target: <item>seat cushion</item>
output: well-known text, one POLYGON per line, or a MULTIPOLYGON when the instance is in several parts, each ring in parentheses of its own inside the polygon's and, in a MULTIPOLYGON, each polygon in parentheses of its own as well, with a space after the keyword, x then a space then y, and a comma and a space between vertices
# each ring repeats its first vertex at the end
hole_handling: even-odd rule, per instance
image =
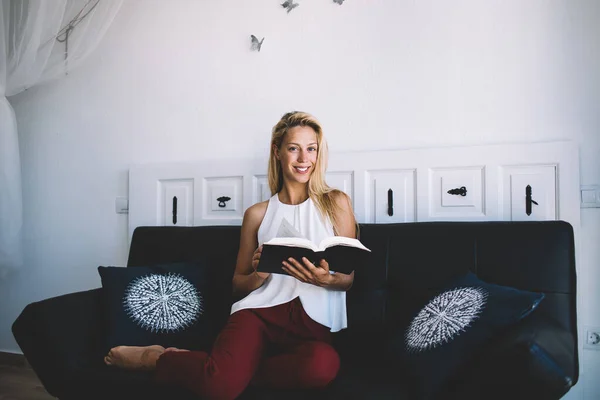
POLYGON ((156 400, 172 399, 183 400, 195 400, 199 398, 187 390, 179 387, 166 385, 159 385, 154 382, 152 371, 135 371, 106 366, 101 363, 96 364, 79 370, 73 375, 73 381, 68 385, 66 395, 60 400, 79 400, 84 398, 88 400, 129 400, 133 399, 156 400))
MULTIPOLYGON (((383 365, 377 366, 353 365, 343 362, 340 371, 336 379, 327 387, 323 389, 288 389, 284 390, 250 386, 239 396, 238 400, 303 400, 307 399, 322 400, 368 400, 372 399, 391 400, 402 400, 409 399, 403 380, 392 374, 391 370, 383 365)), ((183 400, 198 400, 197 396, 184 388, 168 385, 158 385, 153 379, 153 371, 132 371, 111 367, 99 363, 78 371, 69 387, 69 392, 63 400, 70 400, 81 399, 84 393, 87 400, 129 400, 133 399, 156 400, 172 399, 183 400)))
POLYGON ((369 400, 373 399, 382 400, 404 400, 409 399, 405 382, 384 365, 350 363, 342 361, 339 373, 333 382, 323 389, 288 389, 284 390, 249 386, 239 400, 303 400, 307 399, 316 400, 369 400))

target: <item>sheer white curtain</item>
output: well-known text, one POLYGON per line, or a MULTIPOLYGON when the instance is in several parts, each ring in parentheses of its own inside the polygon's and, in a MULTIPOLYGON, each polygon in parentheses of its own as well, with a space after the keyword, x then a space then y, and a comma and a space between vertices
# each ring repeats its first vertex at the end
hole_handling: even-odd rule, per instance
POLYGON ((124 0, 0 0, 0 278, 23 264, 22 251, 22 214, 21 169, 19 151, 17 126, 14 112, 7 98, 35 85, 64 76, 79 64, 95 49, 109 27, 124 0))

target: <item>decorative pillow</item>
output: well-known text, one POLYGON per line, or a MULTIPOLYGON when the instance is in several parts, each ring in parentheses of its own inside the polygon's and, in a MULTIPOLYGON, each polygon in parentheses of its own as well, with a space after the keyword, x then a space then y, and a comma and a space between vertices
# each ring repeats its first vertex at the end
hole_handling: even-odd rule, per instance
POLYGON ((404 363, 404 369, 411 375, 408 380, 414 384, 415 397, 425 399, 435 396, 442 387, 474 354, 483 344, 508 327, 530 314, 544 298, 544 294, 524 291, 513 288, 483 282, 471 272, 451 281, 423 303, 415 304, 413 315, 410 323, 396 331, 392 337, 391 346, 394 356, 400 357, 404 363))
POLYGON ((229 313, 230 286, 211 281, 210 269, 205 261, 196 263, 181 263, 143 267, 98 267, 103 286, 105 311, 107 322, 107 348, 120 345, 143 346, 157 344, 166 347, 175 347, 196 350, 208 349, 229 313), (228 296, 223 296, 224 291, 228 296))

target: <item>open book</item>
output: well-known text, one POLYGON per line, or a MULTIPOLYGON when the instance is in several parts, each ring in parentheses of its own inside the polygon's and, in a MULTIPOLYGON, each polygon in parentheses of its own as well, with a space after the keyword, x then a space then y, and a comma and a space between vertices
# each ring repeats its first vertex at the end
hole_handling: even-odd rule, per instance
POLYGON ((318 245, 305 238, 295 237, 277 237, 263 243, 263 248, 259 264, 257 270, 260 272, 266 272, 284 274, 282 261, 292 257, 302 264, 302 257, 305 257, 318 267, 321 259, 325 259, 328 263, 331 271, 339 272, 349 274, 353 271, 362 267, 367 261, 367 257, 371 250, 364 246, 359 240, 341 236, 334 236, 323 239, 318 245))

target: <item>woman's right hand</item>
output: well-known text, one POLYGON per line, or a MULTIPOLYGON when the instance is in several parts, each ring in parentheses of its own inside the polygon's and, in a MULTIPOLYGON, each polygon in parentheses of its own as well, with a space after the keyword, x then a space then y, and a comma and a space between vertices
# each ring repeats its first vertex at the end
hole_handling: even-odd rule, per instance
POLYGON ((263 247, 261 244, 255 251, 252 258, 252 266, 254 270, 255 274, 256 274, 261 278, 264 280, 268 278, 270 275, 270 273, 260 272, 257 271, 263 247))

